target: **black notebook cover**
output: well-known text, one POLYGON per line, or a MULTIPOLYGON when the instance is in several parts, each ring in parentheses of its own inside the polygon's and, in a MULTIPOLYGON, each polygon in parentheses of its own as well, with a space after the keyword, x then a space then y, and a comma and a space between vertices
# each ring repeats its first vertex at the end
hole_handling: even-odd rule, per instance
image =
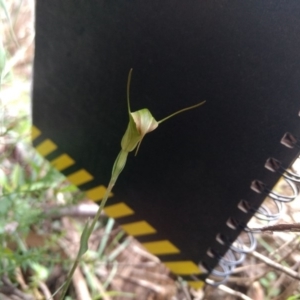
POLYGON ((131 154, 108 202, 106 212, 120 223, 127 232, 135 236, 150 251, 160 257, 173 272, 189 280, 191 274, 203 279, 207 275, 197 268, 200 262, 212 268, 219 262, 207 256, 207 249, 211 247, 224 254, 229 247, 218 244, 215 236, 220 233, 234 241, 241 229, 233 230, 225 225, 228 218, 233 217, 246 224, 252 213, 244 213, 236 206, 243 198, 254 207, 259 207, 266 195, 256 193, 250 189, 251 181, 258 179, 271 189, 281 175, 269 171, 264 166, 269 156, 277 159, 287 168, 298 154, 298 148, 289 149, 280 143, 284 133, 289 132, 296 136, 300 134, 299 104, 300 88, 300 5, 299 0, 279 1, 174 0, 106 1, 52 0, 36 2, 36 44, 33 93, 33 134, 35 147, 93 200, 99 200, 110 178, 113 163, 120 150, 120 143, 128 122, 126 99, 126 86, 129 69, 133 68, 131 88, 131 104, 132 112, 147 107, 158 121, 174 111, 207 99, 205 105, 177 116, 161 125, 143 140, 138 155, 131 154))

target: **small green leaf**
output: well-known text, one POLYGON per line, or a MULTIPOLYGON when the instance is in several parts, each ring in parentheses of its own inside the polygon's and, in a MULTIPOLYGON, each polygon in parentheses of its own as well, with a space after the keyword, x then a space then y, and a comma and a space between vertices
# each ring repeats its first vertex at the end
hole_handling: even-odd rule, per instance
POLYGON ((49 274, 49 270, 47 268, 40 264, 35 262, 31 262, 31 268, 34 270, 35 274, 35 278, 39 281, 44 281, 48 278, 49 274))
POLYGON ((15 189, 19 189, 25 182, 25 176, 23 168, 20 165, 16 164, 13 169, 12 171, 11 178, 12 181, 11 184, 14 188, 15 189))
POLYGON ((262 278, 259 280, 262 286, 266 288, 268 288, 270 286, 270 282, 265 278, 262 278))

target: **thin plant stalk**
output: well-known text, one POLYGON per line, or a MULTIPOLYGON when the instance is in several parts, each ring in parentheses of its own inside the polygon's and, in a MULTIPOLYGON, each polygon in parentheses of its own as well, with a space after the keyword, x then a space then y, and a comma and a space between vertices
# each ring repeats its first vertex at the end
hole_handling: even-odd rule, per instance
POLYGON ((87 222, 80 239, 80 247, 73 265, 62 288, 62 293, 60 299, 63 300, 70 284, 74 273, 79 263, 82 256, 88 249, 88 241, 103 210, 110 194, 120 174, 124 168, 126 163, 128 154, 134 150, 136 150, 135 155, 137 154, 142 140, 146 134, 157 128, 159 124, 178 114, 188 110, 193 109, 205 103, 206 101, 197 104, 180 110, 166 117, 157 122, 148 109, 143 109, 131 113, 129 96, 132 68, 129 72, 127 84, 127 103, 129 118, 129 123, 121 142, 121 150, 116 159, 113 166, 111 178, 98 210, 91 222, 87 222))

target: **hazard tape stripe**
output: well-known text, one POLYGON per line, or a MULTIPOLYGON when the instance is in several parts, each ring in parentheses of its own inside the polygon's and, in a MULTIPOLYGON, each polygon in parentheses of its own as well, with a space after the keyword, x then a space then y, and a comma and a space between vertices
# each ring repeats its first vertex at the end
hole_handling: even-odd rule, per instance
POLYGON ((37 127, 33 126, 32 125, 31 134, 31 138, 32 142, 34 140, 39 136, 40 136, 41 132, 37 127))
POLYGON ((50 162, 58 171, 62 171, 69 167, 70 166, 71 166, 76 163, 75 162, 70 156, 66 154, 63 154, 58 157, 50 162))
POLYGON ((169 241, 167 240, 164 240, 160 241, 155 241, 141 244, 149 251, 149 252, 155 255, 160 255, 173 254, 180 253, 180 250, 169 241))
POLYGON ((125 224, 121 225, 122 229, 127 233, 130 235, 135 236, 135 237, 138 236, 156 233, 156 231, 148 222, 144 221, 137 221, 139 222, 128 223, 130 224, 125 224))
POLYGON ((164 262, 165 265, 174 273, 178 275, 194 275, 199 274, 201 273, 199 268, 198 267, 194 262, 190 261, 176 261, 172 262, 164 262))
POLYGON ((46 139, 36 147, 37 152, 41 155, 44 156, 46 156, 52 152, 57 149, 57 145, 50 140, 51 139, 46 139))
POLYGON ((194 288, 195 290, 200 289, 202 289, 204 286, 204 282, 202 281, 187 281, 187 283, 188 283, 190 287, 194 288))
MULTIPOLYGON (((103 185, 99 185, 87 191, 86 194, 88 198, 94 201, 98 201, 102 200, 106 192, 106 187, 103 185)), ((113 195, 113 193, 110 193, 109 197, 112 197, 113 195)))
MULTIPOLYGON (((180 253, 180 250, 168 240, 160 240, 158 241, 153 241, 141 244, 150 252, 155 255, 168 255, 180 253)), ((122 229, 128 234, 135 237, 139 237, 145 235, 154 234, 158 231, 145 220, 134 222, 121 225, 122 229)), ((197 275, 201 273, 201 271, 195 263, 191 261, 175 261, 169 262, 163 262, 175 275, 197 275)), ((117 219, 117 218, 129 216, 135 214, 134 210, 129 207, 126 203, 121 202, 112 205, 106 206, 104 210, 107 216, 117 219)), ((81 185, 91 181, 94 179, 93 175, 84 169, 80 169, 67 176, 67 179, 73 184, 80 187, 81 185)), ((75 160, 67 154, 62 154, 50 161, 51 165, 55 167, 57 170, 62 171, 75 164, 75 160)), ((105 194, 107 188, 103 185, 98 185, 86 191, 86 197, 94 201, 101 201, 105 194)), ((44 156, 46 156, 54 151, 58 148, 56 144, 49 139, 46 139, 35 147, 38 153, 44 156)), ((202 281, 188 281, 188 284, 195 289, 203 288, 204 282, 202 281)), ((32 128, 32 140, 34 140, 42 134, 40 130, 34 126, 32 128)), ((109 197, 113 196, 112 192, 109 197)))
POLYGON ((129 206, 122 202, 123 203, 119 203, 105 207, 104 210, 105 214, 112 218, 118 218, 128 216, 134 214, 134 212, 129 206))
POLYGON ((84 169, 81 169, 73 173, 66 177, 72 183, 77 186, 79 186, 92 180, 93 178, 93 176, 88 172, 84 169))

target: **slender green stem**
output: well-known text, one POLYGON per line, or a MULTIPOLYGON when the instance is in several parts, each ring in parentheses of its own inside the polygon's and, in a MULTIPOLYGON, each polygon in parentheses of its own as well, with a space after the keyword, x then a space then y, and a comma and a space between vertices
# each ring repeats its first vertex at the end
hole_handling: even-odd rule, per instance
POLYGON ((127 88, 127 99, 128 113, 130 114, 131 111, 130 106, 130 101, 129 97, 130 93, 130 86, 132 73, 133 69, 131 68, 128 75, 127 88))
MULTIPOLYGON (((87 230, 87 239, 88 241, 93 231, 98 220, 99 219, 104 208, 112 189, 116 182, 118 177, 122 171, 126 163, 128 152, 121 150, 115 161, 112 172, 112 175, 110 181, 100 205, 96 214, 91 223, 91 224, 87 230)), ((77 254, 77 256, 64 284, 63 287, 62 293, 60 299, 63 300, 65 296, 70 284, 75 271, 80 261, 80 259, 83 253, 79 250, 77 254)))
POLYGON ((152 116, 148 109, 143 109, 133 113, 131 113, 129 96, 130 92, 130 85, 132 73, 132 69, 131 68, 128 75, 127 88, 127 105, 129 116, 129 124, 125 133, 121 141, 121 146, 122 148, 116 159, 112 169, 112 173, 110 181, 104 196, 96 214, 90 224, 88 221, 81 235, 79 250, 72 268, 68 275, 66 282, 62 287, 62 295, 59 299, 63 300, 66 294, 66 292, 70 284, 74 273, 80 261, 81 256, 88 250, 88 241, 92 233, 106 203, 114 185, 116 182, 118 177, 125 166, 129 151, 133 151, 137 146, 136 155, 143 138, 145 134, 153 130, 161 123, 178 114, 188 110, 193 109, 205 103, 205 101, 200 103, 180 110, 164 118, 158 122, 152 116), (138 124, 133 118, 133 114, 139 118, 138 124))
POLYGON ((72 279, 74 273, 77 267, 79 262, 80 256, 79 251, 76 258, 76 259, 73 264, 72 268, 69 273, 67 277, 66 282, 63 284, 62 291, 60 298, 62 300, 64 299, 67 291, 72 279))

